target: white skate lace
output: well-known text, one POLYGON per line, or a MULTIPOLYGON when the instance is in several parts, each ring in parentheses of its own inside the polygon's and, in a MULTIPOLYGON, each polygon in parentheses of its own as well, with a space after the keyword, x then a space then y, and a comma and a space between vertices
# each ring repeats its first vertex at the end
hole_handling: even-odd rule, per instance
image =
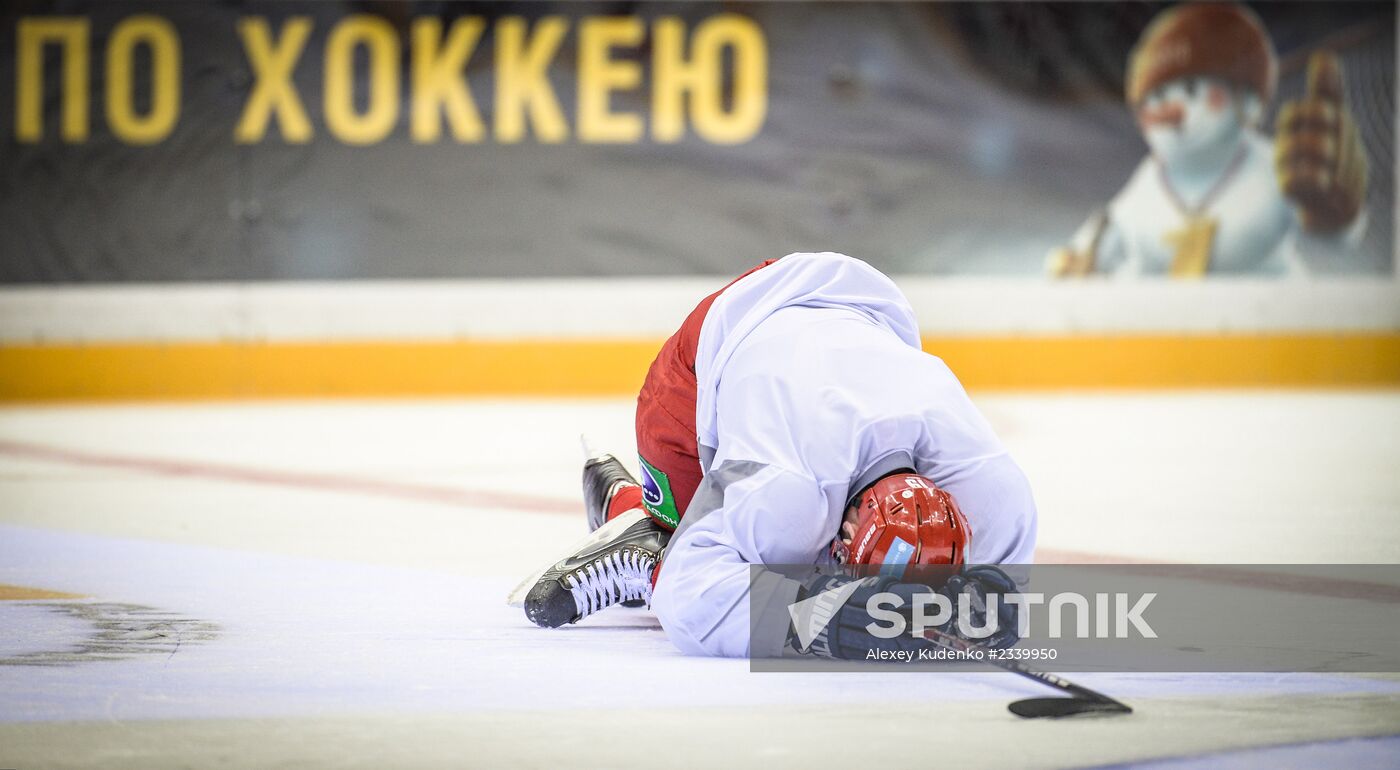
POLYGON ((563 583, 572 593, 580 619, 581 618, 619 602, 635 599, 644 599, 649 606, 652 591, 651 574, 656 559, 641 549, 624 548, 589 563, 564 578, 563 583))

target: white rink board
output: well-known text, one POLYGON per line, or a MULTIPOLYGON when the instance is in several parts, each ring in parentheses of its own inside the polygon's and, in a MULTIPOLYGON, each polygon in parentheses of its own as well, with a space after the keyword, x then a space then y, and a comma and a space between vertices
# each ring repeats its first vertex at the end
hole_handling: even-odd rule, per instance
MULTIPOLYGON (((174 341, 252 341, 663 338, 671 334, 700 299, 729 282, 730 276, 659 279, 483 280, 477 281, 120 285, 0 287, 0 342, 23 343, 174 341)), ((1381 279, 1332 279, 1308 281, 1221 279, 1199 282, 1090 280, 1055 284, 1038 279, 988 279, 897 276, 895 280, 909 297, 926 335, 947 336, 1148 333, 1218 334, 1400 330, 1400 281, 1381 279)))

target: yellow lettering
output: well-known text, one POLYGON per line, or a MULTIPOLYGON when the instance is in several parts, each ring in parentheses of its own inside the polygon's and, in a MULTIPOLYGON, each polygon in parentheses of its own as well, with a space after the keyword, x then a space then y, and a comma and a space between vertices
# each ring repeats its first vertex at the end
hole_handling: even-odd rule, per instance
POLYGON ((398 118, 400 45, 395 30, 389 22, 377 16, 358 14, 346 17, 335 26, 328 40, 325 55, 325 116, 328 129, 344 143, 359 145, 369 144, 382 140, 391 132, 398 118), (363 45, 369 54, 368 105, 364 114, 356 112, 354 104, 354 86, 353 57, 355 48, 363 45))
POLYGON ((441 22, 438 18, 426 17, 415 20, 413 28, 412 63, 412 99, 411 134, 414 142, 427 143, 437 141, 441 133, 440 111, 444 111, 454 139, 459 142, 478 142, 483 138, 484 128, 462 72, 483 32, 485 22, 479 17, 458 18, 452 25, 444 43, 441 22))
POLYGON ((685 21, 675 17, 662 17, 653 24, 653 56, 652 133, 655 140, 668 143, 679 141, 685 134, 685 120, 684 97, 702 86, 699 68, 693 63, 685 62, 685 21))
POLYGON ((106 66, 107 70, 106 113, 108 123, 114 135, 130 144, 151 144, 159 142, 169 135, 178 120, 181 97, 180 70, 180 44, 175 28, 165 19, 152 15, 137 15, 125 19, 116 26, 107 44, 106 66), (150 48, 152 73, 150 111, 144 116, 138 115, 134 102, 133 74, 134 50, 139 44, 150 48))
POLYGON ((654 31, 652 129, 654 138, 661 142, 678 142, 685 134, 685 99, 688 94, 691 115, 697 134, 708 141, 720 144, 738 144, 753 138, 766 120, 768 67, 766 42, 761 29, 749 18, 735 14, 721 14, 705 20, 694 33, 689 62, 685 55, 685 27, 682 19, 671 17, 658 19, 654 31), (729 111, 725 111, 722 98, 723 54, 726 47, 733 52, 732 101, 729 111))
POLYGON ((265 135, 269 121, 274 114, 278 117, 282 135, 287 142, 304 144, 312 138, 313 131, 304 107, 291 80, 291 76, 312 29, 312 20, 307 17, 292 17, 286 23, 279 41, 273 43, 267 21, 259 16, 239 19, 238 28, 255 80, 254 87, 233 134, 237 143, 246 144, 260 142, 265 135))
POLYGON ((83 142, 89 135, 89 21, 79 17, 23 17, 18 24, 15 131, 17 140, 24 143, 36 143, 43 137, 43 46, 54 42, 62 47, 62 67, 61 136, 67 142, 83 142))
POLYGON ((713 67, 718 79, 721 66, 723 49, 728 46, 733 52, 732 102, 729 112, 724 112, 719 99, 697 105, 693 117, 697 134, 711 142, 723 144, 738 144, 752 139, 761 129, 766 117, 768 101, 768 57, 765 39, 761 29, 752 19, 736 14, 721 14, 704 21, 695 32, 693 48, 713 52, 706 56, 714 61, 713 67))
POLYGON ((519 17, 506 17, 499 20, 495 30, 496 73, 495 96, 495 135, 499 141, 509 143, 521 141, 525 134, 526 116, 530 116, 536 138, 544 143, 559 143, 567 137, 568 128, 556 97, 547 77, 547 70, 567 31, 567 22, 563 17, 551 16, 538 21, 532 38, 527 41, 526 19, 519 17))
POLYGON ((591 17, 581 23, 579 35, 577 130, 580 140, 587 142, 635 142, 642 136, 644 129, 642 119, 634 113, 615 113, 610 110, 611 92, 636 89, 642 80, 641 66, 635 62, 611 59, 611 49, 616 46, 637 46, 642 42, 645 32, 642 19, 632 16, 622 17, 591 17))

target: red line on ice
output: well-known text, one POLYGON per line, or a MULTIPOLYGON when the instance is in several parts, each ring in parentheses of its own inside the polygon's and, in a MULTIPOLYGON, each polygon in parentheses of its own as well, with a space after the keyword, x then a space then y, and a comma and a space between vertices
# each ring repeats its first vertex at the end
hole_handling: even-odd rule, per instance
MULTIPOLYGON (((0 454, 88 467, 104 467, 160 475, 377 496, 462 506, 577 515, 580 503, 555 498, 372 479, 331 474, 286 471, 220 464, 103 454, 0 439, 0 454)), ((1317 596, 1358 599, 1387 603, 1400 603, 1400 586, 1320 576, 1302 576, 1227 565, 1196 565, 1190 568, 1191 577, 1204 581, 1317 596)), ((1133 565, 1133 572, 1185 578, 1188 565, 1162 563, 1138 558, 1052 549, 1037 549, 1037 562, 1049 564, 1110 564, 1133 565)))
POLYGON ((111 468, 164 476, 184 477, 324 491, 362 494, 473 507, 510 509, 517 511, 577 514, 582 504, 556 498, 477 490, 446 486, 408 483, 332 474, 288 471, 221 464, 104 454, 4 440, 0 444, 0 454, 81 466, 111 468))

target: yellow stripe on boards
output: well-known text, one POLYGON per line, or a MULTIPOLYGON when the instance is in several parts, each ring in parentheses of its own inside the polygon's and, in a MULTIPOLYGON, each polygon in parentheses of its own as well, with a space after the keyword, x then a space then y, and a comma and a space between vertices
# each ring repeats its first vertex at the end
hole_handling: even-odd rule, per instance
POLYGON ((942 357, 967 387, 974 389, 1078 389, 1105 388, 1159 389, 1231 387, 1386 387, 1400 385, 1400 333, 1346 334, 1293 335, 1037 337, 924 339, 924 349, 942 357))
MULTIPOLYGON (((636 393, 662 341, 658 340, 362 341, 304 343, 161 343, 0 346, 0 401, 19 402, 316 397, 507 396, 628 396, 636 393)), ((1400 387, 1400 333, 1377 333, 1201 336, 925 337, 925 349, 943 358, 968 388, 1022 390, 1108 388, 1153 389, 1227 387, 1400 387)))
POLYGON ((0 400, 19 401, 145 399, 190 399, 452 395, 609 395, 636 391, 659 344, 655 342, 598 341, 472 342, 393 342, 273 343, 205 343, 0 347, 0 400))

